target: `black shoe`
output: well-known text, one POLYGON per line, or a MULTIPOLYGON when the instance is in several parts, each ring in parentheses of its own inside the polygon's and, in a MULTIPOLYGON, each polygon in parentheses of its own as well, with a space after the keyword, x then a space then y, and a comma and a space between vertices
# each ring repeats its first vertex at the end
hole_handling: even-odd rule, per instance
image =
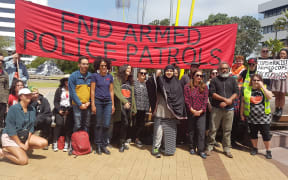
POLYGON ((282 108, 278 108, 278 111, 277 116, 280 117, 282 116, 283 110, 282 108))
POLYGON ((124 144, 122 144, 121 146, 120 144, 119 151, 120 152, 124 152, 125 148, 124 144))
POLYGON ((252 155, 256 155, 258 153, 258 149, 256 148, 252 148, 251 152, 249 153, 252 155))
POLYGON ((97 144, 96 149, 94 153, 95 154, 101 155, 102 154, 101 147, 102 146, 98 145, 97 144))
POLYGON ((194 155, 196 153, 194 149, 195 148, 191 148, 189 151, 191 155, 194 155))
POLYGON ((265 157, 267 158, 265 159, 272 159, 272 152, 269 150, 267 150, 266 153, 265 157))
POLYGON ((220 147, 220 144, 216 142, 214 145, 216 147, 220 147))
MULTIPOLYGON (((279 116, 279 114, 280 108, 276 107, 275 110, 275 112, 271 115, 275 116, 279 116)), ((281 112, 281 114, 282 114, 282 113, 281 112)))
POLYGON ((207 156, 204 152, 200 152, 199 155, 201 158, 206 159, 207 157, 207 156))
POLYGON ((106 154, 109 155, 112 153, 105 147, 107 146, 101 146, 101 151, 106 154))

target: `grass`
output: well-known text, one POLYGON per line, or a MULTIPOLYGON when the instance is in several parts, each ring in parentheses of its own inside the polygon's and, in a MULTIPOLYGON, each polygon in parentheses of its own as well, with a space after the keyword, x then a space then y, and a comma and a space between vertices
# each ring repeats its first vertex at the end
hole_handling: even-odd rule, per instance
POLYGON ((53 87, 58 87, 59 86, 59 82, 35 82, 31 81, 33 82, 29 82, 28 86, 30 87, 30 86, 38 88, 53 87))

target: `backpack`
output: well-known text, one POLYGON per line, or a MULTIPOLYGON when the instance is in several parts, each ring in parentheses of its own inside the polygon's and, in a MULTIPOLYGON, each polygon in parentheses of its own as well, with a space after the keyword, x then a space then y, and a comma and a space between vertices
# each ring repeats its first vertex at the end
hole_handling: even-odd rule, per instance
POLYGON ((59 150, 63 150, 65 145, 65 137, 64 136, 60 136, 58 139, 57 143, 58 147, 59 150))
POLYGON ((72 152, 68 154, 73 154, 77 156, 79 155, 83 155, 91 153, 92 149, 90 144, 89 137, 88 133, 85 131, 78 131, 73 133, 71 138, 72 152))

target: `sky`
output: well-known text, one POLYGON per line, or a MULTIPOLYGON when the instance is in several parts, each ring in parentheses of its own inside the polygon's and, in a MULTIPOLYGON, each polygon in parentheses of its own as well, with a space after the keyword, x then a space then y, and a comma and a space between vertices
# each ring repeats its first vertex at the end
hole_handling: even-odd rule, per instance
MULTIPOLYGON (((116 0, 48 0, 48 6, 51 7, 76 13, 97 18, 123 22, 124 20, 128 23, 137 23, 137 14, 138 0, 130 0, 130 9, 126 8, 124 12, 124 19, 123 16, 123 9, 116 9, 116 0)), ((225 13, 229 16, 236 16, 240 17, 246 15, 253 16, 257 19, 262 16, 258 14, 258 5, 265 2, 270 0, 195 0, 195 6, 192 24, 207 19, 210 14, 225 13)), ((152 21, 156 19, 160 19, 169 18, 170 10, 170 0, 146 0, 146 9, 143 24, 147 24, 152 21)), ((191 4, 192 0, 181 0, 181 3, 179 19, 179 25, 184 26, 188 25, 191 4)), ((139 24, 142 24, 143 0, 139 0, 140 2, 139 15, 139 24)), ((173 0, 173 23, 175 22, 177 2, 177 0, 173 0)))

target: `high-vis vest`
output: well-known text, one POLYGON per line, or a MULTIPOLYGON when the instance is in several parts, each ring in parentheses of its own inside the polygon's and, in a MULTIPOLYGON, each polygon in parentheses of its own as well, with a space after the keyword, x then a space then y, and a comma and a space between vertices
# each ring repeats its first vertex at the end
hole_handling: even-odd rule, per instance
POLYGON ((250 80, 250 70, 248 67, 245 79, 243 83, 243 87, 242 85, 243 89, 245 89, 249 86, 250 80))
MULTIPOLYGON (((252 87, 251 86, 247 86, 249 87, 244 88, 244 114, 245 116, 249 116, 250 112, 250 100, 252 91, 252 87)), ((260 90, 263 92, 264 96, 265 112, 265 114, 267 114, 271 113, 270 102, 265 96, 263 89, 260 90)), ((265 86, 266 88, 266 85, 265 86)))

